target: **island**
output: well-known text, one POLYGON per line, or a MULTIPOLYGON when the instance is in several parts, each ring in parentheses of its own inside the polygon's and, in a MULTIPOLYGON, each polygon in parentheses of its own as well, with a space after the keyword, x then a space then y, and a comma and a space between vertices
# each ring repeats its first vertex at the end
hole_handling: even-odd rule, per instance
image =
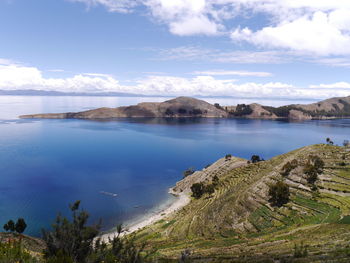
POLYGON ((295 104, 278 107, 264 106, 256 103, 250 104, 239 104, 235 106, 222 106, 217 103, 211 104, 203 100, 189 97, 180 97, 162 102, 148 102, 140 103, 136 105, 113 108, 101 108, 78 112, 56 113, 50 113, 23 115, 18 117, 25 119, 103 119, 126 118, 191 118, 195 117, 202 118, 244 118, 267 119, 283 119, 298 120, 321 119, 346 118, 350 117, 350 96, 344 97, 332 98, 315 103, 309 104, 295 104))

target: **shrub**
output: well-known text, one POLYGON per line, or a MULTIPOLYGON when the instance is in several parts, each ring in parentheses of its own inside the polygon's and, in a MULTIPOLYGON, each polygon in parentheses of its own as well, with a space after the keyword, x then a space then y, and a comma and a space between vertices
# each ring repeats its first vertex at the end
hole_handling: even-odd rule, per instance
POLYGON ((52 225, 53 231, 47 231, 43 230, 43 239, 47 246, 44 252, 46 259, 62 258, 71 258, 73 262, 84 263, 88 255, 92 253, 93 246, 92 246, 94 238, 98 235, 99 231, 100 225, 90 226, 86 225, 89 217, 88 212, 81 210, 79 212, 80 201, 76 201, 73 205, 70 205, 73 220, 71 222, 66 218, 59 215, 57 216, 55 224, 52 225))
MULTIPOLYGON (((201 182, 199 183, 195 183, 191 186, 192 196, 197 199, 201 198, 204 194, 208 194, 210 195, 214 193, 215 191, 215 185, 214 183, 205 185, 205 184, 201 182)), ((214 178, 213 179, 214 181, 214 178)))
POLYGON ((227 154, 225 157, 225 160, 231 160, 232 156, 231 154, 227 154))
POLYGON ((216 186, 219 184, 219 179, 217 175, 215 175, 212 179, 212 183, 215 187, 216 186))
POLYGON ((287 184, 281 181, 278 181, 277 183, 270 185, 269 190, 270 201, 273 206, 277 206, 279 207, 287 203, 288 203, 290 194, 289 187, 287 184))
POLYGON ((333 145, 334 143, 330 138, 326 138, 326 141, 328 145, 333 145))
POLYGON ((288 176, 292 170, 296 168, 298 165, 298 161, 295 159, 290 162, 287 162, 282 168, 282 170, 280 174, 283 176, 288 176))
POLYGON ((308 183, 313 184, 317 181, 318 177, 318 174, 321 174, 323 171, 324 165, 325 165, 323 161, 320 157, 316 156, 310 155, 306 164, 303 170, 303 171, 306 176, 308 183))
POLYGON ((191 187, 192 195, 194 198, 199 199, 204 193, 204 184, 202 183, 194 183, 191 187))
POLYGON ((253 113, 253 111, 249 105, 243 104, 238 104, 235 111, 233 112, 229 112, 233 115, 237 117, 248 115, 252 113, 253 113))
POLYGON ((187 110, 182 108, 179 108, 178 111, 179 114, 187 114, 187 110))
POLYGON ((192 175, 195 171, 193 167, 191 167, 189 168, 183 172, 183 177, 185 178, 190 175, 192 175))
POLYGON ((214 103, 214 105, 217 109, 224 110, 224 108, 222 106, 221 107, 219 103, 214 103))
POLYGON ((104 243, 97 237, 99 233, 100 224, 91 226, 87 226, 87 221, 89 216, 87 212, 79 210, 80 200, 70 206, 72 214, 72 222, 62 216, 58 215, 52 231, 43 231, 43 238, 47 247, 44 253, 45 258, 47 263, 97 263, 101 262, 108 263, 127 263, 131 262, 138 263, 144 262, 144 258, 149 254, 142 256, 146 244, 136 245, 134 236, 121 238, 121 234, 123 231, 121 224, 117 228, 117 234, 113 239, 109 239, 109 244, 104 243))
POLYGON ((349 140, 344 140, 343 143, 344 148, 345 147, 349 147, 350 143, 349 140))
POLYGON ((265 160, 262 158, 261 159, 259 155, 253 155, 251 158, 251 162, 254 163, 260 162, 265 160))

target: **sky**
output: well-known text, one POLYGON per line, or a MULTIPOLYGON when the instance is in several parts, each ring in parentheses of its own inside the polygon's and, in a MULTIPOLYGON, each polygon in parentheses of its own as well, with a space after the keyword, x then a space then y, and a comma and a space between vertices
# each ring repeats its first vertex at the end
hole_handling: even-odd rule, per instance
POLYGON ((0 90, 35 90, 94 93, 103 92, 122 92, 149 95, 176 96, 231 96, 241 98, 324 99, 329 97, 350 96, 350 0, 345 0, 0 0, 0 90))

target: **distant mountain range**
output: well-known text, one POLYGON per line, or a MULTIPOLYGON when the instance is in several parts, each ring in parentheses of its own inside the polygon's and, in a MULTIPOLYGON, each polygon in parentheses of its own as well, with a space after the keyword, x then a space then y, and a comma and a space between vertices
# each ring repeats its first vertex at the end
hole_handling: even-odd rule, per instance
POLYGON ((183 118, 194 117, 217 118, 245 118, 268 119, 287 119, 296 120, 319 119, 342 118, 350 117, 350 96, 346 97, 333 98, 310 104, 295 104, 278 107, 264 106, 256 103, 250 104, 239 104, 235 106, 221 106, 217 103, 213 105, 203 100, 187 97, 180 97, 162 102, 154 102, 140 103, 136 105, 114 108, 101 108, 80 112, 36 114, 26 115, 19 116, 21 118, 70 119, 96 119, 129 118, 138 118, 142 117, 155 118, 183 118))
POLYGON ((27 96, 108 96, 129 97, 138 97, 142 96, 145 97, 149 97, 145 95, 143 95, 130 93, 114 92, 101 92, 97 93, 75 92, 64 92, 54 91, 34 90, 0 90, 0 95, 27 96))

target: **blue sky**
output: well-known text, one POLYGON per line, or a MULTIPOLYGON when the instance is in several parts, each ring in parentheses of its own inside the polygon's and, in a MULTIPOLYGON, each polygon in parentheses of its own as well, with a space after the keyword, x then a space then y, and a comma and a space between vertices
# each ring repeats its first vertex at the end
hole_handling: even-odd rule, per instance
POLYGON ((350 95, 350 1, 344 0, 333 1, 325 0, 136 0, 0 0, 0 89, 6 90, 25 89, 52 90, 71 92, 87 92, 92 93, 106 91, 126 92, 150 95, 192 95, 281 98, 322 98, 350 95))

